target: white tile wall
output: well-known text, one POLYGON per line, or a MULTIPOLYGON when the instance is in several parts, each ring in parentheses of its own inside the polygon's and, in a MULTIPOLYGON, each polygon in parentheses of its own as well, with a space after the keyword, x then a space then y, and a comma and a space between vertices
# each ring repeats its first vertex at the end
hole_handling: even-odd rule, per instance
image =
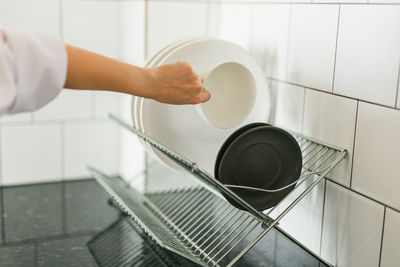
POLYGON ((0 25, 11 27, 24 28, 38 30, 57 37, 60 37, 60 1, 48 0, 14 0, 12 1, 0 0, 0 25))
POLYGON ((81 119, 87 119, 91 117, 92 113, 92 93, 88 91, 82 91, 64 89, 56 99, 42 108, 38 110, 33 113, 33 117, 34 121, 49 120, 81 119))
POLYGON ((252 6, 253 12, 251 24, 255 26, 251 28, 250 52, 264 70, 267 76, 277 78, 283 80, 286 78, 287 64, 287 51, 289 27, 290 5, 264 5, 261 4, 252 6))
POLYGON ((87 171, 86 166, 90 165, 97 168, 101 171, 111 175, 118 173, 118 149, 119 145, 118 136, 118 129, 115 123, 107 121, 92 121, 90 122, 73 122, 64 124, 64 131, 65 145, 64 149, 65 167, 65 177, 68 179, 82 178, 90 176, 89 172, 87 171))
POLYGON ((352 156, 354 137, 356 116, 357 102, 354 100, 308 89, 306 89, 303 133, 304 135, 347 149, 349 153, 348 157, 341 162, 340 164, 327 176, 344 185, 349 186, 351 173, 352 156))
POLYGON ((341 9, 335 75, 334 92, 340 94, 373 102, 390 106, 395 106, 395 100, 398 74, 400 51, 400 6, 380 5, 343 5, 341 9))
POLYGON ((375 267, 379 265, 379 259, 383 220, 384 207, 366 198, 354 193, 343 187, 328 181, 327 184, 324 213, 322 237, 321 256, 329 262, 339 267, 344 266, 352 266, 375 267))
POLYGON ((157 51, 167 45, 177 40, 192 37, 205 36, 206 32, 206 21, 207 17, 206 13, 207 9, 206 3, 192 2, 166 2, 150 1, 148 4, 148 34, 148 56, 150 56, 157 51))
POLYGON ((273 125, 294 131, 298 133, 302 133, 303 115, 303 111, 305 88, 280 82, 271 82, 271 88, 273 91, 273 97, 271 102, 273 106, 272 109, 274 112, 274 117, 272 123, 273 125))
POLYGON ((221 5, 220 21, 219 28, 219 38, 225 40, 232 42, 248 50, 249 50, 250 46, 250 34, 252 9, 250 4, 245 4, 225 4, 221 5))
POLYGON ((121 22, 120 27, 120 56, 122 59, 140 63, 145 60, 145 18, 146 20, 145 11, 145 1, 120 1, 120 18, 121 22))
POLYGON ((121 102, 122 94, 117 93, 113 92, 101 91, 97 91, 92 93, 93 94, 94 112, 94 116, 97 118, 107 118, 110 112, 115 115, 119 115, 121 110, 120 107, 121 102))
POLYGON ((292 8, 289 43, 288 80, 305 86, 331 92, 332 88, 337 28, 339 5, 293 5, 292 8))
POLYGON ((63 31, 64 39, 66 43, 80 47, 98 53, 115 58, 120 58, 120 6, 118 1, 107 1, 85 0, 78 1, 74 0, 65 0, 63 3, 63 31))
POLYGON ((400 265, 400 256, 399 252, 400 244, 400 213, 391 209, 387 208, 386 210, 385 219, 382 250, 381 261, 381 267, 394 267, 400 265))
MULTIPOLYGON (((279 224, 279 226, 312 251, 318 255, 320 252, 322 219, 323 211, 324 193, 325 183, 323 180, 293 208, 282 220, 279 224)), ((295 200, 311 183, 315 181, 316 177, 314 177, 306 181, 293 192, 289 197, 289 198, 279 205, 276 212, 274 210, 272 218, 276 218, 276 214, 280 214, 285 208, 289 206, 291 202, 295 200)))
POLYGON ((400 3, 400 0, 369 0, 369 3, 400 3))
POLYGON ((32 113, 28 112, 26 113, 20 113, 9 115, 5 115, 1 117, 0 118, 0 123, 2 124, 12 122, 30 122, 32 118, 32 113))
POLYGON ((368 3, 368 1, 371 2, 368 0, 313 0, 313 3, 368 3))
POLYGON ((219 28, 221 17, 221 11, 223 3, 217 2, 211 2, 211 1, 207 3, 206 12, 207 12, 206 29, 206 35, 213 38, 219 38, 219 34, 220 32, 219 28))
POLYGON ((359 106, 358 118, 356 135, 354 161, 352 185, 354 189, 395 208, 400 209, 400 196, 399 192, 400 184, 400 167, 399 162, 400 140, 400 111, 361 102, 359 106))
POLYGON ((2 171, 3 184, 8 185, 61 180, 61 126, 58 124, 49 124, 29 125, 2 126, 1 143, 2 171))
POLYGON ((398 75, 397 88, 397 108, 400 109, 400 62, 399 65, 399 71, 398 75))

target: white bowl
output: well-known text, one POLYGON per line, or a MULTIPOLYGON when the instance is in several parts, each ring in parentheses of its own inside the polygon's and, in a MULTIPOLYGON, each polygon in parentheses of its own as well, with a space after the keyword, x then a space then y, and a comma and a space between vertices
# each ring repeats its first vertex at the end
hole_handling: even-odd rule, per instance
POLYGON ((219 128, 231 128, 236 126, 243 122, 248 116, 254 106, 256 95, 256 83, 253 75, 246 66, 236 62, 225 62, 214 67, 200 75, 204 80, 204 88, 210 92, 211 96, 209 101, 196 106, 197 110, 202 118, 213 125, 219 128))

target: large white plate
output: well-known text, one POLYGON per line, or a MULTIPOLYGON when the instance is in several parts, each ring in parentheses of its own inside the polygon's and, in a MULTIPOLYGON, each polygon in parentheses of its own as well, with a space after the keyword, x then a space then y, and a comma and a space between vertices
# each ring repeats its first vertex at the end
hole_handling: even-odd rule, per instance
MULTIPOLYGON (((184 44, 200 38, 186 38, 172 43, 163 48, 158 51, 146 62, 145 67, 153 67, 157 66, 164 56, 170 52, 170 51, 183 44, 184 44)), ((142 130, 140 120, 141 120, 140 107, 140 103, 141 97, 133 96, 132 99, 131 106, 133 126, 137 129, 142 130)), ((146 147, 148 148, 148 152, 149 152, 153 154, 153 151, 149 145, 141 139, 140 138, 141 143, 146 147)))
MULTIPOLYGON (((214 162, 218 151, 225 139, 234 131, 238 128, 246 124, 258 121, 266 122, 268 120, 270 107, 270 97, 268 87, 263 73, 261 69, 249 54, 243 49, 236 45, 225 41, 213 39, 204 39, 188 43, 180 46, 168 54, 164 58, 159 64, 166 64, 178 61, 186 61, 190 63, 196 73, 201 73, 213 66, 226 62, 237 62, 247 67, 254 76, 256 83, 256 101, 254 107, 246 120, 235 128, 227 129, 220 129, 204 121, 197 112, 194 105, 172 105, 164 104, 148 99, 141 99, 140 111, 142 118, 140 119, 142 131, 183 156, 197 163, 199 167, 204 169, 210 173, 213 173, 214 162)), ((154 150, 155 154, 167 165, 176 169, 179 167, 175 163, 158 151, 154 150)))

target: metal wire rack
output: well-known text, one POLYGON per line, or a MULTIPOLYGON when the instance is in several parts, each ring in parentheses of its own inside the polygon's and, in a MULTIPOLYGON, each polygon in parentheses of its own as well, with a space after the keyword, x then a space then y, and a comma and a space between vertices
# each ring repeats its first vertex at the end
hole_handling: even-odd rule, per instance
MULTIPOLYGON (((129 215, 133 217, 149 236, 161 246, 204 266, 231 266, 236 262, 248 251, 267 233, 342 160, 348 154, 346 150, 319 142, 293 133, 301 147, 303 158, 303 169, 302 174, 309 172, 316 172, 310 184, 306 185, 305 180, 299 181, 295 189, 276 206, 264 212, 257 211, 234 193, 196 165, 196 164, 174 152, 141 132, 111 115, 112 119, 173 160, 190 174, 185 179, 193 179, 198 182, 193 186, 151 190, 143 194, 137 191, 121 179, 117 178, 112 178, 94 168, 88 167, 98 181, 113 197, 129 215), (232 206, 222 197, 221 193, 228 196, 244 209, 240 210, 232 206)), ((165 177, 161 174, 159 182, 165 181, 165 177)))

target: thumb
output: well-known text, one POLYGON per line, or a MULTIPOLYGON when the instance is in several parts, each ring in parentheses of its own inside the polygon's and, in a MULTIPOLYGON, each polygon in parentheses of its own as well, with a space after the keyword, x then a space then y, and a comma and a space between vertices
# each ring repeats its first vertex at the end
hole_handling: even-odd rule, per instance
POLYGON ((200 103, 202 103, 206 102, 211 98, 211 94, 205 89, 204 88, 200 91, 199 95, 200 103))

